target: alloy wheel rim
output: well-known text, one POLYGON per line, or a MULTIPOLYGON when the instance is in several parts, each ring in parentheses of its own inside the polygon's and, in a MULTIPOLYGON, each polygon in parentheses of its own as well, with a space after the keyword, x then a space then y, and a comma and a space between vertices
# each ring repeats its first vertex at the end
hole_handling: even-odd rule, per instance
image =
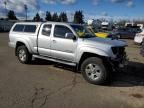
POLYGON ((20 50, 19 51, 19 56, 20 60, 24 62, 25 60, 26 62, 26 54, 24 50, 22 49, 20 50))
POLYGON ((100 66, 96 64, 88 64, 86 67, 85 71, 88 78, 92 80, 96 80, 100 78, 102 73, 102 70, 100 66))

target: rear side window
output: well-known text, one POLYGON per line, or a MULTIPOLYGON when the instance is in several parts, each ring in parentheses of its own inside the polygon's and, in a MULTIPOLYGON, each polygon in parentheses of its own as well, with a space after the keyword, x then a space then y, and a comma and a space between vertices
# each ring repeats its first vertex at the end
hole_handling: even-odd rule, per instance
POLYGON ((26 25, 18 24, 14 27, 13 31, 16 32, 24 32, 35 33, 36 29, 36 25, 26 25))
POLYGON ((26 32, 35 33, 36 29, 36 25, 25 25, 24 32, 26 32))
POLYGON ((25 25, 19 25, 19 24, 15 26, 13 30, 13 31, 18 32, 23 32, 24 26, 25 25))

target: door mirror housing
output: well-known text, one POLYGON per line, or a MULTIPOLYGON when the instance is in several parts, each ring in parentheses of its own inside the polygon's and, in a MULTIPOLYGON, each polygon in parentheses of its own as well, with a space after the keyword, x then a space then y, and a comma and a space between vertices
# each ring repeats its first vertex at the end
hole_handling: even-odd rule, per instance
POLYGON ((66 39, 71 39, 76 40, 76 36, 72 33, 66 33, 65 36, 66 39))

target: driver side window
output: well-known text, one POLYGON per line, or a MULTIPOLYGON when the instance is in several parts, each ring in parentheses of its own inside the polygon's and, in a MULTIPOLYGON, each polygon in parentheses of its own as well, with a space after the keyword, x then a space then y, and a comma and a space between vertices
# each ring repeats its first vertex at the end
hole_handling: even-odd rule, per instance
POLYGON ((65 38, 66 33, 72 33, 72 32, 68 27, 61 25, 56 25, 55 28, 54 33, 54 37, 61 38, 65 38))

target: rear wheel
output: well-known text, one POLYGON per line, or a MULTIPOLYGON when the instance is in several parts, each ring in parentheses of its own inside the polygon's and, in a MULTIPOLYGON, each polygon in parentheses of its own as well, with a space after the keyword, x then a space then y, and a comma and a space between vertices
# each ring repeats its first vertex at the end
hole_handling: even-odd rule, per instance
POLYGON ((85 79, 86 80, 90 83, 95 84, 103 84, 107 82, 109 74, 104 65, 102 60, 96 57, 91 57, 89 58, 88 58, 82 63, 81 68, 82 74, 85 79))
POLYGON ((32 56, 24 45, 23 46, 19 46, 16 51, 18 59, 21 63, 26 64, 30 63, 30 62, 32 58, 32 56))

